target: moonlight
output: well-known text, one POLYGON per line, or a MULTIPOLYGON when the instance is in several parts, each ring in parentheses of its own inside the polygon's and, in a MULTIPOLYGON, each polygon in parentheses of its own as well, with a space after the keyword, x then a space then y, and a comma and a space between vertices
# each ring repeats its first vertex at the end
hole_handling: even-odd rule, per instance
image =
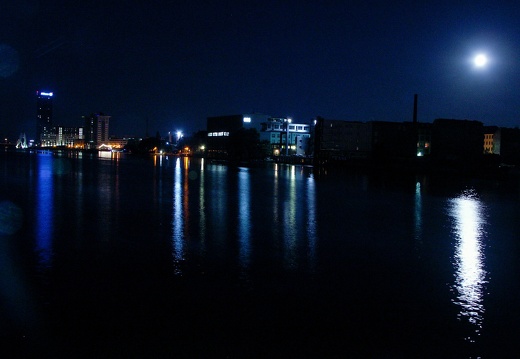
POLYGON ((475 56, 474 61, 475 66, 481 68, 481 67, 485 67, 488 61, 487 56, 484 54, 477 54, 479 55, 475 56))

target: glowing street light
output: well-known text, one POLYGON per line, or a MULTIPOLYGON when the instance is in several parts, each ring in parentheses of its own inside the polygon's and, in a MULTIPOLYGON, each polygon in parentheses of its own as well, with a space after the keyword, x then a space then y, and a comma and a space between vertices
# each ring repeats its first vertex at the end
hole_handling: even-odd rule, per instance
POLYGON ((285 155, 288 156, 289 144, 289 125, 292 121, 291 117, 286 120, 284 120, 284 122, 286 121, 286 145, 285 147, 286 151, 285 155))

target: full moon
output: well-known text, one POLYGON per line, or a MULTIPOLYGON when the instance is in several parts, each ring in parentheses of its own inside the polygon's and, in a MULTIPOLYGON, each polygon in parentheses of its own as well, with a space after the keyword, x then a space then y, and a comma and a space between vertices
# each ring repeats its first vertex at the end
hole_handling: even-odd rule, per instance
POLYGON ((474 59, 474 63, 476 67, 483 67, 487 64, 488 60, 485 54, 478 54, 474 59))

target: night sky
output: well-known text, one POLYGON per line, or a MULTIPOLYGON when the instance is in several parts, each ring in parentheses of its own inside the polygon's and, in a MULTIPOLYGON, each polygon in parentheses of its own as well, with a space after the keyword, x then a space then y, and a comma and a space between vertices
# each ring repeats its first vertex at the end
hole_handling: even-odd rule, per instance
POLYGON ((189 134, 205 128, 207 116, 257 112, 277 116, 289 116, 299 122, 309 121, 316 116, 344 120, 412 121, 413 94, 419 94, 418 120, 431 123, 436 117, 480 120, 485 124, 512 127, 520 125, 520 65, 520 6, 511 1, 480 2, 476 1, 398 1, 226 1, 69 1, 3 0, 0 8, 0 135, 16 139, 20 132, 35 136, 36 90, 54 91, 54 124, 82 126, 81 116, 100 111, 112 116, 111 135, 145 136, 147 119, 150 136, 180 129, 189 134), (490 62, 483 68, 476 68, 471 59, 479 52, 487 53, 490 62))

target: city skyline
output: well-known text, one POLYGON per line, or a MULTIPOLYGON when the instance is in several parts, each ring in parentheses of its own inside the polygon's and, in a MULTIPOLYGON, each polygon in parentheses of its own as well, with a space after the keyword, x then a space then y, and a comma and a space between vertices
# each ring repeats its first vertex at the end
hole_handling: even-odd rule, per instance
POLYGON ((400 2, 399 6, 380 2, 272 2, 253 3, 245 2, 160 2, 145 6, 138 2, 63 4, 53 1, 43 3, 29 0, 24 3, 12 2, 0 15, 2 31, 6 35, 0 42, 0 131, 3 136, 16 137, 22 132, 33 133, 35 126, 35 90, 54 92, 53 124, 80 126, 82 116, 101 111, 112 116, 111 131, 115 135, 144 135, 147 127, 151 135, 182 129, 186 135, 206 128, 206 117, 242 113, 263 113, 274 116, 287 116, 306 123, 316 116, 334 119, 358 121, 412 121, 413 94, 419 94, 418 121, 431 122, 437 118, 469 119, 504 127, 518 127, 520 110, 516 102, 520 73, 517 67, 520 9, 505 2, 480 2, 468 4, 400 2), (480 67, 472 61, 480 52, 488 56, 485 66, 480 67))

